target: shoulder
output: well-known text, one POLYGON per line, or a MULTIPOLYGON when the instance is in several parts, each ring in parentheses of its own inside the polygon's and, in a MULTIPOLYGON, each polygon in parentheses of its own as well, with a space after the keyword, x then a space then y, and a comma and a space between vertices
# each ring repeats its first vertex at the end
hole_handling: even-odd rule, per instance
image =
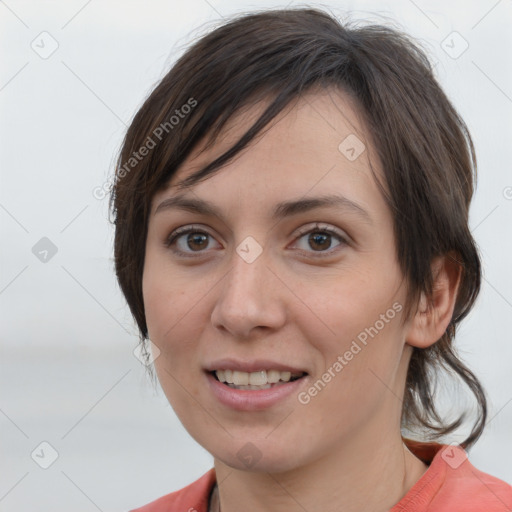
POLYGON ((216 480, 215 470, 212 467, 210 470, 194 482, 179 490, 163 496, 148 504, 136 509, 131 510, 130 512, 172 512, 176 511, 183 512, 207 512, 209 496, 216 480))
MULTIPOLYGON (((466 458, 458 467, 451 467, 448 462, 444 483, 439 492, 433 501, 433 505, 438 502, 445 506, 439 511, 452 510, 451 502, 466 512, 502 512, 512 510, 512 486, 501 480, 478 469, 466 458)), ((464 458, 465 451, 458 448, 462 453, 460 458, 464 458)))
POLYGON ((412 452, 430 466, 427 471, 400 502, 391 510, 395 512, 408 510, 422 512, 453 512, 457 511, 472 512, 503 512, 512 510, 512 486, 501 480, 479 470, 469 461, 466 451, 459 446, 432 444, 417 445, 408 445, 412 452))

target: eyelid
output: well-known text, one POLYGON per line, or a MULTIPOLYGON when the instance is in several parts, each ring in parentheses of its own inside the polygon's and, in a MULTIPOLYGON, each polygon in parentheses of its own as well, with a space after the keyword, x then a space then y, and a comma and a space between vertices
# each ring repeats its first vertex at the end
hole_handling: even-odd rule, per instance
POLYGON ((324 231, 337 236, 345 241, 346 237, 347 238, 344 234, 344 232, 328 224, 316 221, 313 225, 309 225, 303 226, 297 230, 297 234, 301 236, 308 234, 315 231, 324 231))

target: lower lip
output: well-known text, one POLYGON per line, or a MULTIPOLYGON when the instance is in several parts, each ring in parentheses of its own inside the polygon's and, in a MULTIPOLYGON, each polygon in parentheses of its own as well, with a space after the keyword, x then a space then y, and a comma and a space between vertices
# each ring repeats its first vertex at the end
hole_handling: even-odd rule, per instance
POLYGON ((213 393, 219 402, 233 409, 241 411, 256 411, 266 409, 282 401, 295 392, 297 395, 299 387, 303 386, 306 376, 293 381, 277 385, 270 388, 258 390, 245 390, 232 388, 216 379, 211 373, 206 372, 208 384, 213 393))

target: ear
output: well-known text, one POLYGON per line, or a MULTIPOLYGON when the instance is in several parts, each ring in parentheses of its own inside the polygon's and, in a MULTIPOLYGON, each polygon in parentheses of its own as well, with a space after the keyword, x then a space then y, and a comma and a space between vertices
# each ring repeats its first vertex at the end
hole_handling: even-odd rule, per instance
POLYGON ((457 260, 456 255, 452 252, 434 259, 431 266, 434 281, 433 286, 433 295, 429 305, 426 296, 422 292, 417 311, 411 321, 406 337, 406 343, 414 347, 427 348, 439 340, 445 332, 452 318, 462 272, 461 264, 457 260))

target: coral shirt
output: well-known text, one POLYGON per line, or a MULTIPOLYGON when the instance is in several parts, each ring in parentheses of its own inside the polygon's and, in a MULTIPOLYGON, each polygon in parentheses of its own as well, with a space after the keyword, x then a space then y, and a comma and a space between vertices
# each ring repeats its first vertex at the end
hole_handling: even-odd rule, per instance
MULTIPOLYGON (((512 486, 499 479, 477 470, 469 461, 465 452, 461 447, 434 443, 420 443, 404 438, 404 442, 411 452, 429 466, 427 470, 402 499, 388 512, 512 512, 512 486)), ((210 495, 216 481, 215 471, 213 467, 195 482, 180 490, 167 495, 131 512, 207 512, 210 495)))

